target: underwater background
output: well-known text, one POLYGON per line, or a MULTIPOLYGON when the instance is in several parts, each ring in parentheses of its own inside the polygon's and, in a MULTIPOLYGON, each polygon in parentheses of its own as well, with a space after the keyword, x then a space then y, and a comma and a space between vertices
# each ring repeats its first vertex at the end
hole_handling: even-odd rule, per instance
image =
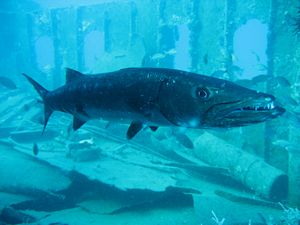
POLYGON ((0 224, 40 224, 45 225, 76 224, 156 224, 220 225, 265 224, 300 225, 300 132, 299 81, 300 53, 299 37, 300 27, 300 2, 296 0, 101 0, 67 0, 63 1, 45 0, 1 0, 0 6, 0 224), (251 126, 223 129, 187 129, 160 127, 155 133, 146 128, 130 141, 126 139, 127 124, 109 123, 103 120, 92 120, 76 131, 72 131, 72 119, 69 114, 54 112, 43 135, 44 110, 38 95, 21 74, 27 73, 50 91, 66 84, 65 69, 71 68, 86 74, 94 74, 114 71, 128 67, 154 67, 179 69, 231 81, 248 88, 274 95, 286 110, 285 114, 273 120, 251 126))

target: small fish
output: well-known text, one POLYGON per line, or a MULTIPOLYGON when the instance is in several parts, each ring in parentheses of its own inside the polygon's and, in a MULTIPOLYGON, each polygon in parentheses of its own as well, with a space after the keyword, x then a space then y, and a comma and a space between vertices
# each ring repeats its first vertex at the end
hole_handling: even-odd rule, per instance
POLYGON ((177 52, 175 48, 171 49, 167 51, 164 52, 165 55, 175 55, 177 52))
POLYGON ((284 148, 288 148, 291 144, 289 141, 280 139, 281 140, 276 140, 271 143, 274 145, 276 145, 284 148))
POLYGON ((266 82, 272 78, 268 75, 266 74, 261 74, 259 75, 258 75, 254 77, 251 79, 254 84, 265 82, 266 82))
POLYGON ((238 60, 238 56, 237 58, 235 54, 231 54, 231 58, 232 62, 234 62, 238 60))
POLYGON ((261 62, 260 57, 256 52, 252 51, 251 53, 255 56, 257 62, 260 62, 260 60, 261 62))
POLYGON ((291 85, 291 84, 285 77, 281 76, 279 76, 275 77, 276 80, 279 85, 283 87, 290 87, 291 85))
POLYGON ((151 56, 152 61, 153 60, 158 60, 162 59, 166 57, 166 54, 161 53, 157 53, 151 56))
POLYGON ((38 155, 39 151, 39 149, 37 143, 34 143, 33 146, 33 153, 36 157, 38 155))
POLYGON ((49 72, 53 69, 53 66, 50 64, 48 64, 44 66, 43 69, 46 73, 46 71, 49 72))
POLYGON ((113 57, 117 59, 121 58, 125 58, 126 56, 126 54, 122 54, 118 55, 116 55, 113 57))
POLYGON ((295 99, 290 96, 286 96, 280 100, 282 101, 280 102, 283 102, 289 105, 297 107, 298 105, 299 107, 299 104, 295 99))
POLYGON ((274 87, 280 86, 283 87, 290 87, 291 85, 291 84, 285 77, 279 76, 273 77, 266 74, 263 74, 256 76, 252 78, 252 81, 254 84, 266 82, 270 82, 269 84, 274 87))
POLYGON ((17 88, 16 84, 9 78, 1 76, 0 77, 0 84, 8 89, 12 90, 17 88))
POLYGON ((290 141, 286 140, 277 140, 273 142, 272 143, 272 144, 280 147, 290 152, 294 152, 298 153, 299 151, 299 149, 297 143, 291 143, 290 141))
POLYGON ((242 86, 246 87, 250 88, 249 87, 253 86, 253 84, 252 80, 246 79, 241 79, 237 80, 234 82, 242 86))
POLYGON ((218 70, 212 73, 211 76, 214 77, 218 78, 222 78, 223 76, 227 71, 226 69, 222 69, 218 70))
POLYGON ((82 31, 86 31, 90 26, 92 23, 89 21, 83 21, 82 24, 82 31))

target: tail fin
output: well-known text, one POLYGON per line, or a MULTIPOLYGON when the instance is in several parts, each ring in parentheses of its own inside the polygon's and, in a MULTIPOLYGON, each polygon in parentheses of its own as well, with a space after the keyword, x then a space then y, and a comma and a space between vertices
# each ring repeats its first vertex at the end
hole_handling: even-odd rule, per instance
POLYGON ((30 82, 41 97, 43 101, 44 105, 44 125, 42 134, 43 133, 44 133, 46 127, 49 119, 53 111, 50 106, 47 102, 46 98, 47 94, 49 91, 43 87, 37 82, 33 79, 27 75, 23 73, 22 75, 30 82))
POLYGON ((27 75, 23 73, 22 72, 23 77, 24 75, 28 81, 32 84, 35 89, 39 94, 43 100, 44 102, 45 97, 49 91, 47 90, 43 87, 37 82, 27 75))

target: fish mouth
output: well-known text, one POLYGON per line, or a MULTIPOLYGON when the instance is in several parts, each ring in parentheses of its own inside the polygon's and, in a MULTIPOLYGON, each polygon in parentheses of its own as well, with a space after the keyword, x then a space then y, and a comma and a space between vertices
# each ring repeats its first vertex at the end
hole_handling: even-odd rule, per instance
POLYGON ((257 99, 251 99, 244 101, 240 100, 232 102, 228 102, 217 104, 211 107, 207 112, 207 118, 212 117, 216 126, 227 127, 232 127, 241 126, 263 122, 268 120, 273 119, 281 115, 285 112, 285 109, 277 102, 273 96, 269 97, 265 97, 257 99))

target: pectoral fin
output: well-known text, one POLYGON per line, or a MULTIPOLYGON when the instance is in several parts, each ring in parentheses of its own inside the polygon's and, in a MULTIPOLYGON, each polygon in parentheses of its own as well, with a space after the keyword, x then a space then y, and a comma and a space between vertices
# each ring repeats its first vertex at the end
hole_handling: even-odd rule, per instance
POLYGON ((133 138, 143 127, 143 123, 139 121, 135 121, 131 122, 131 123, 127 131, 127 139, 129 140, 133 138))
POLYGON ((75 130, 75 131, 80 128, 80 127, 86 123, 86 121, 80 119, 74 116, 73 119, 73 130, 75 130))

